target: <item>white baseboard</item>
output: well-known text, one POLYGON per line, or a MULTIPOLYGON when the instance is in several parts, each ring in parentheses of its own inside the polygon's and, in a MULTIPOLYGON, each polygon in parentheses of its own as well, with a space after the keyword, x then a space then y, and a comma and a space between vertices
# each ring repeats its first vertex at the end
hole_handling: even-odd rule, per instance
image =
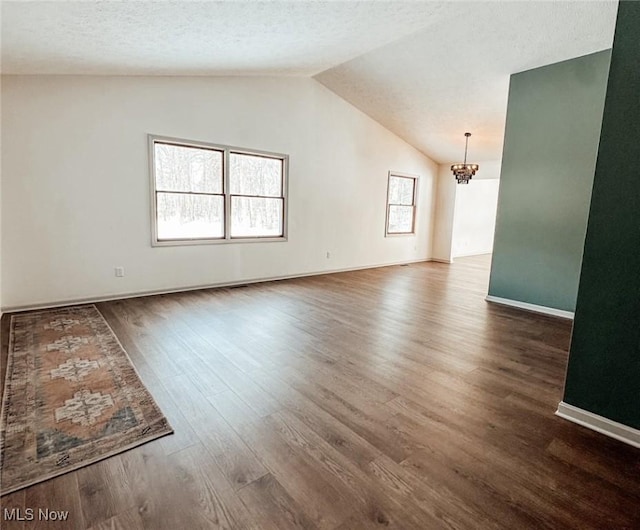
POLYGON ((453 263, 453 260, 451 259, 439 258, 432 258, 428 261, 443 263, 449 264, 453 263))
POLYGON ((561 401, 555 414, 558 416, 590 429, 638 448, 640 448, 640 430, 636 429, 566 403, 561 401))
POLYGON ((515 300, 498 297, 490 295, 485 296, 486 301, 530 311, 563 318, 568 319, 574 319, 574 312, 567 311, 549 307, 532 304, 515 300))
POLYGON ((70 299, 26 305, 3 307, 2 312, 7 313, 60 307, 132 298, 192 291, 215 288, 220 288, 291 279, 354 271, 432 261, 431 257, 422 259, 408 260, 370 265, 320 271, 288 275, 240 280, 231 282, 224 282, 168 289, 150 290, 115 294, 92 297, 70 299))
POLYGON ((467 253, 457 254, 453 256, 453 259, 458 258, 471 257, 473 256, 488 255, 492 254, 492 250, 487 250, 489 251, 479 251, 471 252, 467 253))

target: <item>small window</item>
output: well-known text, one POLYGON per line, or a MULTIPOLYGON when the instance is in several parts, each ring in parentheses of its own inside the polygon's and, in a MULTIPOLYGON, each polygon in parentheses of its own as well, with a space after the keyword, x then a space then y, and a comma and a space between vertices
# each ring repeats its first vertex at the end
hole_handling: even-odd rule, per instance
POLYGON ((386 235, 415 234, 415 202, 418 177, 389 173, 387 204, 386 235))
POLYGON ((186 141, 150 136, 154 245, 185 244, 229 241, 233 239, 284 240, 286 231, 285 216, 287 156, 186 141))

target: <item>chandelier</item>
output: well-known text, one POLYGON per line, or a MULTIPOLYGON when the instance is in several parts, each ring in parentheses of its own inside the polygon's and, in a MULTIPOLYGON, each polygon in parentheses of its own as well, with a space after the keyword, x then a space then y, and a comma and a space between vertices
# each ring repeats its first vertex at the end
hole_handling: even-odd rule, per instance
POLYGON ((451 165, 451 169, 456 179, 458 184, 468 184, 471 178, 475 175, 479 168, 479 165, 475 164, 467 164, 467 158, 468 140, 472 133, 466 132, 465 135, 466 139, 464 161, 463 163, 459 163, 451 165))

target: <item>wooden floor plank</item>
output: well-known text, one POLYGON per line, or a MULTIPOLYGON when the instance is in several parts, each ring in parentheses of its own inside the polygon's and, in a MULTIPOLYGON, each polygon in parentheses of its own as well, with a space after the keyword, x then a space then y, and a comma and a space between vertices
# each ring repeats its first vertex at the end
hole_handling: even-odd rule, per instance
POLYGON ((137 509, 134 508, 114 516, 107 520, 88 527, 88 530, 144 530, 144 523, 137 509))
MULTIPOLYGON (((97 305, 127 351, 141 378, 175 429, 175 433, 95 464, 1 498, 1 509, 18 510, 45 508, 68 510, 73 529, 304 529, 354 530, 384 527, 398 529, 640 529, 640 451, 554 416, 562 391, 572 322, 485 302, 490 261, 487 255, 456 260, 454 264, 424 263, 257 284, 239 288, 214 289, 105 302, 97 305)), ((7 369, 9 314, 0 321, 0 373, 7 369)), ((2 520, 3 529, 63 528, 60 523, 2 520)))
POLYGON ((271 474, 266 474, 240 490, 238 493, 254 520, 258 528, 265 530, 278 530, 297 529, 312 530, 318 528, 305 514, 295 501, 277 481, 271 474))
POLYGON ((70 528, 83 528, 86 524, 83 517, 77 477, 74 473, 70 473, 55 478, 48 482, 38 484, 26 490, 25 505, 32 507, 37 511, 34 520, 25 525, 25 529, 31 530, 39 529, 66 530, 70 528))
MULTIPOLYGON (((122 455, 117 455, 80 469, 74 472, 77 476, 83 519, 87 523, 92 524, 99 523, 127 510, 133 506, 133 502, 122 464, 122 455)), ((54 485, 52 480, 47 486, 53 490, 54 485)))
MULTIPOLYGON (((25 489, 0 497, 0 519, 2 523, 1 527, 6 530, 24 530, 25 526, 25 519, 27 515, 26 511, 25 496, 26 491, 25 489)), ((29 507, 33 510, 35 508, 29 507)))
POLYGON ((212 456, 233 488, 237 489, 268 473, 265 468, 245 443, 210 403, 191 386, 190 379, 186 376, 177 376, 176 378, 166 379, 164 384, 171 395, 183 412, 189 418, 190 424, 198 439, 212 456))
POLYGON ((331 478, 321 470, 315 461, 307 456, 305 452, 287 442, 263 417, 254 424, 246 425, 241 430, 242 439, 253 449, 269 471, 286 492, 301 508, 309 520, 320 529, 332 529, 351 515, 351 493, 346 489, 332 482, 331 478))

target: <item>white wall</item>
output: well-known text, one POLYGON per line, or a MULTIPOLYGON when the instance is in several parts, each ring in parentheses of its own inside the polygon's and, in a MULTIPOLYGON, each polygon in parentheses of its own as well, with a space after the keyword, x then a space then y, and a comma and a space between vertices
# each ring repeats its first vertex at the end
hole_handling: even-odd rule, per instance
POLYGON ((456 191, 456 181, 450 169, 450 164, 443 164, 438 166, 438 170, 436 196, 436 207, 434 220, 432 258, 435 260, 446 262, 451 262, 453 257, 452 252, 452 241, 456 191))
POLYGON ((469 185, 460 185, 456 193, 455 208, 452 242, 452 257, 458 257, 492 253, 496 216, 499 180, 491 180, 473 179, 469 185))
POLYGON ((494 234, 501 161, 479 161, 480 169, 468 185, 458 185, 450 169, 451 163, 438 165, 437 192, 436 190, 437 206, 435 214, 432 258, 440 261, 451 262, 457 257, 489 253, 492 251, 494 234))
POLYGON ((483 161, 479 163, 480 169, 468 185, 458 185, 456 190, 452 238, 452 257, 458 257, 491 253, 493 248, 493 243, 495 228, 501 161, 483 161))
POLYGON ((2 203, 2 303, 6 309, 76 300, 293 275, 430 258, 436 164, 315 81, 307 78, 228 78, 5 76, 2 83, 3 186, 2 203), (152 248, 150 242, 149 184, 147 142, 148 133, 290 154, 289 195, 289 241, 152 248), (387 173, 391 170, 420 175, 416 237, 384 238, 387 173), (125 266, 125 278, 114 278, 114 266, 125 266))
MULTIPOLYGON (((2 293, 2 216, 2 168, 0 163, 0 318, 3 314, 2 293)), ((0 126, 0 155, 2 152, 2 129, 0 126)), ((2 99, 0 96, 0 124, 2 121, 2 99)), ((0 76, 0 95, 2 92, 2 76, 0 76)), ((0 327, 0 344, 2 336, 1 325, 0 327)))

